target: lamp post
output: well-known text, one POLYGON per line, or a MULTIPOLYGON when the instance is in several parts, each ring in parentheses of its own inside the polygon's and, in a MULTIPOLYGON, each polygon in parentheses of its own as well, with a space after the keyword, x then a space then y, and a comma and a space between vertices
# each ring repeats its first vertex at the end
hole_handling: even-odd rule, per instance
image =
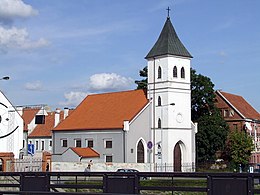
POLYGON ((9 80, 11 78, 9 76, 5 76, 5 77, 0 78, 0 80, 9 80))
POLYGON ((160 126, 161 134, 161 140, 159 145, 159 141, 158 144, 158 160, 160 156, 161 164, 161 171, 163 171, 163 153, 162 155, 163 151, 162 153, 163 147, 163 121, 164 121, 163 117, 164 119, 163 114, 163 107, 170 106, 175 106, 175 103, 172 103, 163 105, 158 105, 155 107, 160 107, 161 109, 161 122, 160 126), (159 154, 159 150, 160 148, 160 152, 159 154))

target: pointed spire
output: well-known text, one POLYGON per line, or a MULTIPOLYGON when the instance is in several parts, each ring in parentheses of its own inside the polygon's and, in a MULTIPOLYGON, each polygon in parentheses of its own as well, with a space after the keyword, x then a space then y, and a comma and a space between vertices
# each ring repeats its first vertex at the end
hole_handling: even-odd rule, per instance
POLYGON ((172 24, 170 20, 169 14, 169 10, 170 10, 168 7, 168 16, 160 35, 157 41, 153 47, 150 51, 145 58, 146 59, 168 54, 177 56, 181 56, 191 58, 193 57, 191 55, 182 43, 178 37, 172 24))

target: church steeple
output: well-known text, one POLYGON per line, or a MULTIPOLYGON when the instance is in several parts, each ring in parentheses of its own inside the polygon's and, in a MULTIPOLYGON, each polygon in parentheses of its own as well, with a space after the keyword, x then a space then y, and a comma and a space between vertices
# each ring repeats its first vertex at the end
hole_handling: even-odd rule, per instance
POLYGON ((193 57, 191 55, 182 43, 178 37, 172 24, 170 20, 170 17, 168 16, 160 35, 157 41, 153 47, 150 51, 145 58, 146 59, 169 54, 170 55, 181 56, 191 58, 193 57))

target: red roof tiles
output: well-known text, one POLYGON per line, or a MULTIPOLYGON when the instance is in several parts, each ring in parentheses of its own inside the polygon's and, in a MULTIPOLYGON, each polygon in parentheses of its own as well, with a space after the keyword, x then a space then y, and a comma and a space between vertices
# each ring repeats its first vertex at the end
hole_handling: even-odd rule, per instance
POLYGON ((73 150, 71 151, 73 151, 79 156, 85 158, 95 157, 99 157, 100 155, 100 154, 91 148, 89 147, 86 148, 74 147, 69 148, 73 150))
POLYGON ((49 115, 45 116, 45 123, 43 124, 37 124, 37 125, 34 129, 29 135, 28 137, 30 138, 35 137, 50 137, 52 136, 52 132, 50 131, 54 128, 55 116, 55 112, 48 112, 48 114, 49 115))
POLYGON ((245 118, 256 119, 260 120, 260 115, 245 99, 241 96, 236 95, 228 93, 221 91, 217 91, 217 93, 219 93, 226 98, 231 105, 232 106, 238 110, 245 118))
POLYGON ((53 130, 77 130, 100 129, 119 129, 123 128, 123 121, 127 120, 131 121, 145 106, 148 102, 145 91, 143 90, 134 90, 128 91, 109 93, 92 95, 87 96, 75 110, 63 121, 53 130))
POLYGON ((24 131, 28 131, 28 124, 30 124, 33 119, 40 109, 41 108, 24 108, 23 110, 22 117, 24 121, 24 131))

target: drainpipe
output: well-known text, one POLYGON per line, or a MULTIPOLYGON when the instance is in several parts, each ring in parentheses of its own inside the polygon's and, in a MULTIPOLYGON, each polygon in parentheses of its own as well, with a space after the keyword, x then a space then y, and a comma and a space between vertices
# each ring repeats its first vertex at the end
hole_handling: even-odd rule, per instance
POLYGON ((129 121, 125 120, 123 126, 123 161, 125 164, 126 160, 126 134, 129 130, 129 121))

